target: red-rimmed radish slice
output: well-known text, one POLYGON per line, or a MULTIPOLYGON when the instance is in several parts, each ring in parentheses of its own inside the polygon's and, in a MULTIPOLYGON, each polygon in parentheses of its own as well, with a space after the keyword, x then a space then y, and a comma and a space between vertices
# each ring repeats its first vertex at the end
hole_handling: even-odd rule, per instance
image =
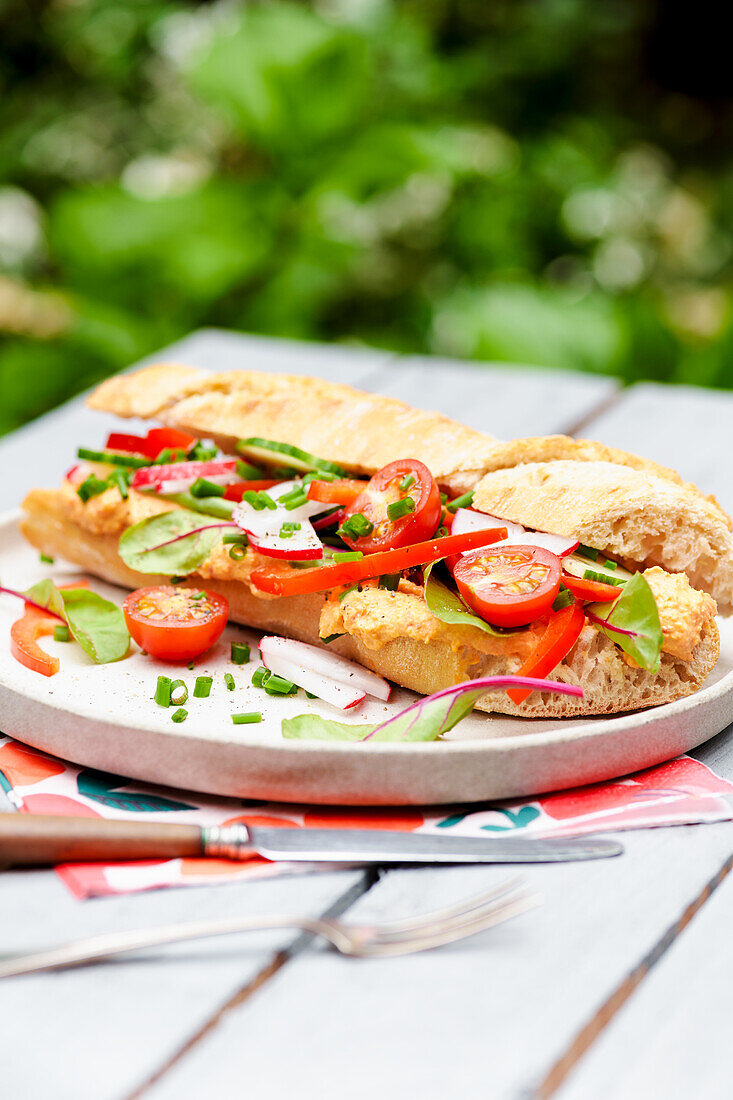
POLYGON ((562 557, 575 551, 579 545, 578 540, 545 532, 532 531, 519 524, 469 509, 458 508, 451 529, 451 534, 460 534, 470 530, 482 530, 503 526, 507 528, 508 536, 503 542, 493 544, 494 546, 505 545, 536 545, 548 550, 557 556, 562 557))
POLYGON ((315 530, 320 530, 335 525, 340 525, 345 515, 344 509, 340 508, 334 512, 330 512, 316 518, 312 521, 312 525, 315 530))
MULTIPOLYGON (((263 555, 277 558, 295 560, 317 560, 323 558, 323 546, 308 519, 299 520, 300 530, 293 532, 289 537, 282 537, 278 531, 274 532, 255 522, 251 516, 246 516, 241 520, 235 516, 235 522, 245 530, 254 549, 263 555)), ((288 513, 277 511, 281 517, 288 513)), ((253 515, 259 516, 260 512, 253 515)), ((275 515, 274 511, 269 515, 275 515)))
POLYGON ((197 479, 202 478, 217 484, 228 484, 238 480, 237 467, 237 460, 214 460, 203 462, 194 461, 143 467, 136 470, 130 484, 133 489, 142 490, 153 490, 165 493, 181 492, 190 487, 197 479))
POLYGON ((260 650, 263 663, 270 671, 294 683, 326 702, 342 710, 350 709, 360 704, 367 697, 365 692, 293 662, 285 659, 278 653, 266 653, 260 645, 260 650))
POLYGON ((260 642, 260 649, 263 657, 278 656, 294 665, 317 673, 362 691, 382 701, 388 701, 391 691, 391 684, 381 676, 342 656, 296 640, 274 636, 264 636, 260 642))

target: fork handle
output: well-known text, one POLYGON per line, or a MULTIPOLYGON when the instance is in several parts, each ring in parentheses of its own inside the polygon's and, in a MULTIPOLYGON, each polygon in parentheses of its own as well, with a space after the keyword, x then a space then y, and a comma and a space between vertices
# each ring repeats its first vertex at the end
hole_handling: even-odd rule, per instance
POLYGON ((1 813, 0 818, 0 865, 46 865, 77 861, 107 861, 187 857, 196 857, 204 854, 202 829, 195 825, 142 822, 16 813, 1 813))

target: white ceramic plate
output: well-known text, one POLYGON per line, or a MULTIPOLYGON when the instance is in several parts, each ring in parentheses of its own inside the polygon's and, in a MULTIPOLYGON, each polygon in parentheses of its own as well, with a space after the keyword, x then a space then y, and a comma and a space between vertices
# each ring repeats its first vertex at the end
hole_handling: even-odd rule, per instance
MULTIPOLYGON (((170 667, 137 653, 119 663, 95 667, 76 645, 44 639, 42 644, 61 657, 61 670, 51 679, 29 671, 11 657, 7 643, 10 625, 20 612, 20 601, 0 594, 0 730, 32 746, 75 763, 150 782, 219 795, 286 801, 360 805, 418 805, 478 801, 528 795, 606 779, 648 767, 687 751, 723 730, 733 719, 733 621, 721 621, 722 653, 716 668, 700 692, 674 703, 610 719, 532 720, 477 714, 468 717, 442 742, 415 744, 360 744, 286 741, 281 737, 281 718, 310 711, 345 720, 374 721, 402 709, 417 697, 409 691, 395 690, 389 705, 370 700, 349 716, 300 693, 297 698, 273 699, 250 684, 258 660, 237 668, 228 659, 232 639, 249 641, 256 659, 256 633, 229 626, 214 650, 197 661, 194 671, 177 672, 189 685, 188 718, 184 724, 171 723, 171 711, 156 706, 153 697, 158 673, 170 674, 170 667), (208 700, 192 699, 193 681, 200 674, 212 675, 215 681, 208 700), (255 710, 263 712, 262 724, 234 726, 230 714, 255 710), (236 689, 225 689, 224 672, 234 673, 236 689)), ((47 575, 63 580, 79 575, 72 567, 44 565, 17 532, 14 515, 0 518, 0 579, 11 588, 24 588, 47 575)), ((92 579, 94 589, 121 604, 124 591, 92 579)))

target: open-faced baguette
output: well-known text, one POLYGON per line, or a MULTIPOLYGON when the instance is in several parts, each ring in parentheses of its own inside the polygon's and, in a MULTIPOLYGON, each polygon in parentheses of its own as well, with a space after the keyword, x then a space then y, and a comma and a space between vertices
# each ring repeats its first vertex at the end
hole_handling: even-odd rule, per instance
MULTIPOLYGON (((376 588, 349 595, 339 603, 337 613, 351 632, 331 644, 333 649, 408 688, 427 694, 472 677, 516 672, 533 638, 522 634, 495 640, 473 627, 451 626, 433 620, 420 597, 410 592, 390 592, 376 588), (382 617, 385 601, 395 614, 426 628, 387 635, 374 630, 372 620, 382 617)), ((518 706, 502 693, 491 693, 479 705, 480 709, 544 718, 611 713, 672 701, 696 691, 714 666, 719 652, 718 630, 712 614, 707 616, 700 639, 687 660, 663 652, 660 672, 655 674, 630 666, 614 643, 588 625, 570 654, 552 673, 553 679, 583 686, 584 698, 535 693, 518 706)), ((62 557, 98 577, 129 588, 167 582, 166 578, 137 573, 124 564, 117 551, 119 533, 97 533, 76 523, 65 490, 35 490, 27 497, 21 528, 26 538, 41 551, 62 557)), ((218 591, 228 599, 232 620, 259 629, 317 644, 331 610, 324 594, 268 599, 254 593, 247 581, 251 562, 210 562, 185 583, 218 591)))

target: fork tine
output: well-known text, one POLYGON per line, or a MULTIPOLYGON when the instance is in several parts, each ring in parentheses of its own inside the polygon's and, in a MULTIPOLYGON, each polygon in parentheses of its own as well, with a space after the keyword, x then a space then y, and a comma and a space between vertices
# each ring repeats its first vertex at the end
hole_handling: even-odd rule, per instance
POLYGON ((539 895, 520 894, 510 900, 488 908, 477 917, 469 921, 445 926, 439 931, 431 934, 425 934, 387 942, 376 939, 369 944, 364 944, 359 953, 371 957, 393 957, 420 952, 464 939, 518 916, 542 904, 542 899, 539 895))
POLYGON ((520 874, 505 879, 480 893, 443 908, 415 917, 377 925, 377 930, 380 935, 390 936, 405 933, 435 924, 439 924, 469 914, 475 910, 483 908, 487 903, 505 896, 522 885, 523 879, 520 874))

